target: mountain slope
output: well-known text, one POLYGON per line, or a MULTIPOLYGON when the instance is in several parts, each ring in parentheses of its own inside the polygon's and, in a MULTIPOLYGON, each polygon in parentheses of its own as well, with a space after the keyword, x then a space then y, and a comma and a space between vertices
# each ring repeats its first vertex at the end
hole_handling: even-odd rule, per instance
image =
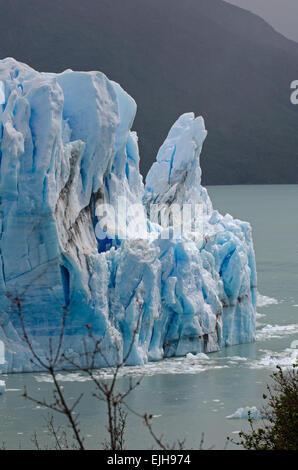
POLYGON ((40 70, 57 72, 67 68, 86 70, 98 69, 121 84, 138 102, 138 112, 134 127, 140 136, 141 168, 145 175, 154 160, 158 149, 172 123, 184 112, 193 111, 204 116, 209 135, 205 144, 202 158, 203 182, 209 184, 276 183, 298 183, 298 110, 290 102, 290 82, 298 78, 298 45, 284 38, 257 16, 219 0, 87 0, 83 2, 76 0, 25 0, 0 1, 1 20, 0 39, 0 57, 12 56, 40 70))
POLYGON ((261 17, 267 22, 273 26, 275 30, 279 32, 288 38, 298 42, 298 30, 297 26, 298 14, 298 4, 297 0, 223 0, 225 1, 239 7, 243 8, 256 14, 261 17))

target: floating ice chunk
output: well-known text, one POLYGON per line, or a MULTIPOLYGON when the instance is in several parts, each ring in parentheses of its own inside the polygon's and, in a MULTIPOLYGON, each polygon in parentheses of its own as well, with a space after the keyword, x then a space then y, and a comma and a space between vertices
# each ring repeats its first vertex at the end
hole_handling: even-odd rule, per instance
POLYGON ((262 314, 257 312, 256 315, 257 320, 258 318, 262 318, 266 316, 266 314, 262 314))
POLYGON ((246 362, 247 360, 247 358, 246 357, 238 356, 228 356, 227 358, 231 360, 231 361, 242 362, 246 362))
POLYGON ((273 351, 269 351, 267 350, 263 351, 264 356, 248 365, 250 368, 263 369, 263 368, 270 369, 274 369, 278 366, 287 369, 292 367, 292 365, 297 363, 298 357, 298 349, 287 348, 283 351, 278 353, 273 351))
POLYGON ((196 356, 198 359, 209 360, 210 360, 210 357, 207 355, 203 353, 197 353, 196 356))
POLYGON ((4 381, 0 380, 0 395, 4 393, 6 390, 6 385, 4 381))
POLYGON ((228 419, 248 419, 249 417, 254 420, 262 419, 262 416, 258 409, 255 406, 251 407, 247 406, 247 407, 237 409, 234 413, 228 416, 225 417, 228 419))
POLYGON ((202 353, 193 354, 191 353, 187 353, 186 356, 187 360, 192 360, 196 361, 201 360, 209 360, 210 358, 206 354, 202 353))
POLYGON ((191 353, 187 353, 186 355, 186 359, 191 360, 193 360, 197 357, 195 355, 191 353))
POLYGON ((263 307, 271 305, 275 305, 279 303, 277 299, 266 296, 259 293, 258 292, 257 299, 257 307, 263 307))

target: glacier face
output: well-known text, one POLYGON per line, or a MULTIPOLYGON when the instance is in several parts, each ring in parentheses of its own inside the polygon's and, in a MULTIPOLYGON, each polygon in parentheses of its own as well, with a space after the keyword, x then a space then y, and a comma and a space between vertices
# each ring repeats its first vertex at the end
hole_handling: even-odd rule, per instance
POLYGON ((137 327, 137 331, 127 364, 139 364, 171 356, 215 351, 224 346, 253 341, 255 336, 256 282, 256 269, 250 225, 214 211, 206 189, 201 186, 200 152, 207 134, 203 119, 190 113, 182 115, 172 127, 147 177, 145 187, 140 175, 137 136, 131 129, 136 111, 136 103, 121 87, 98 72, 75 72, 68 70, 60 74, 40 73, 8 57, 0 62, 0 193, 1 215, 0 256, 0 339, 4 352, 2 371, 14 372, 31 370, 30 353, 22 339, 19 320, 7 295, 18 295, 23 298, 22 306, 25 324, 34 345, 42 356, 47 350, 49 337, 54 339, 59 335, 63 305, 69 309, 63 346, 68 354, 81 354, 87 325, 91 325, 94 335, 102 339, 102 348, 109 362, 113 363, 119 353, 126 355, 137 327), (180 215, 185 204, 190 209, 191 227, 179 234, 174 223, 166 224, 174 211, 180 215), (100 208, 108 206, 115 209, 115 223, 104 227, 106 237, 102 237, 100 208), (142 216, 136 217, 136 206, 142 216))

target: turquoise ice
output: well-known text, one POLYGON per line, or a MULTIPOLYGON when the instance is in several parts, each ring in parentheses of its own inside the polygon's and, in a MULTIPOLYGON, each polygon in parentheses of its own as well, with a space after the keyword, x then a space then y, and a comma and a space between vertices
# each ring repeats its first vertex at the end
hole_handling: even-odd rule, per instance
MULTIPOLYGON (((137 332, 127 364, 141 364, 166 357, 211 352, 229 345, 253 341, 255 336, 256 290, 256 268, 250 225, 214 211, 206 189, 201 186, 200 154, 207 134, 203 119, 190 113, 182 115, 172 127, 147 177, 145 186, 139 171, 138 135, 131 131, 136 111, 136 103, 120 86, 99 72, 75 72, 68 70, 60 74, 40 73, 8 57, 0 62, 0 186, 1 218, 0 249, 0 339, 5 346, 5 364, 0 365, 3 372, 31 371, 30 353, 23 341, 18 318, 6 293, 22 296, 24 320, 32 341, 41 355, 46 353, 49 337, 56 339, 60 329, 63 305, 68 309, 64 346, 68 354, 81 354, 87 324, 91 325, 95 336, 102 339, 102 348, 109 363, 128 351, 136 328, 137 332), (174 204, 180 209, 185 204, 202 206, 202 238, 193 232, 177 237, 174 229, 171 238, 162 237, 168 229, 161 223, 158 210, 150 221, 148 216, 152 202, 170 212, 174 204), (115 209, 117 228, 128 236, 124 239, 107 230, 108 237, 102 240, 95 235, 99 222, 98 207, 107 203, 115 209), (144 210, 144 219, 123 215, 118 206, 121 199, 126 201, 128 210, 137 204, 144 210)), ((103 360, 97 366, 107 365, 103 360)))

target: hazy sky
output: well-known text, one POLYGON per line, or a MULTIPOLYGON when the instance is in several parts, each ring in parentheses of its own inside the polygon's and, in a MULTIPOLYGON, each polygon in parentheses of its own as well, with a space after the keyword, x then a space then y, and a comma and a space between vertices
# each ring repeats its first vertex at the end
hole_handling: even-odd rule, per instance
POLYGON ((262 17, 278 31, 289 38, 298 42, 298 0, 224 0, 230 3, 236 5, 251 11, 262 17))

